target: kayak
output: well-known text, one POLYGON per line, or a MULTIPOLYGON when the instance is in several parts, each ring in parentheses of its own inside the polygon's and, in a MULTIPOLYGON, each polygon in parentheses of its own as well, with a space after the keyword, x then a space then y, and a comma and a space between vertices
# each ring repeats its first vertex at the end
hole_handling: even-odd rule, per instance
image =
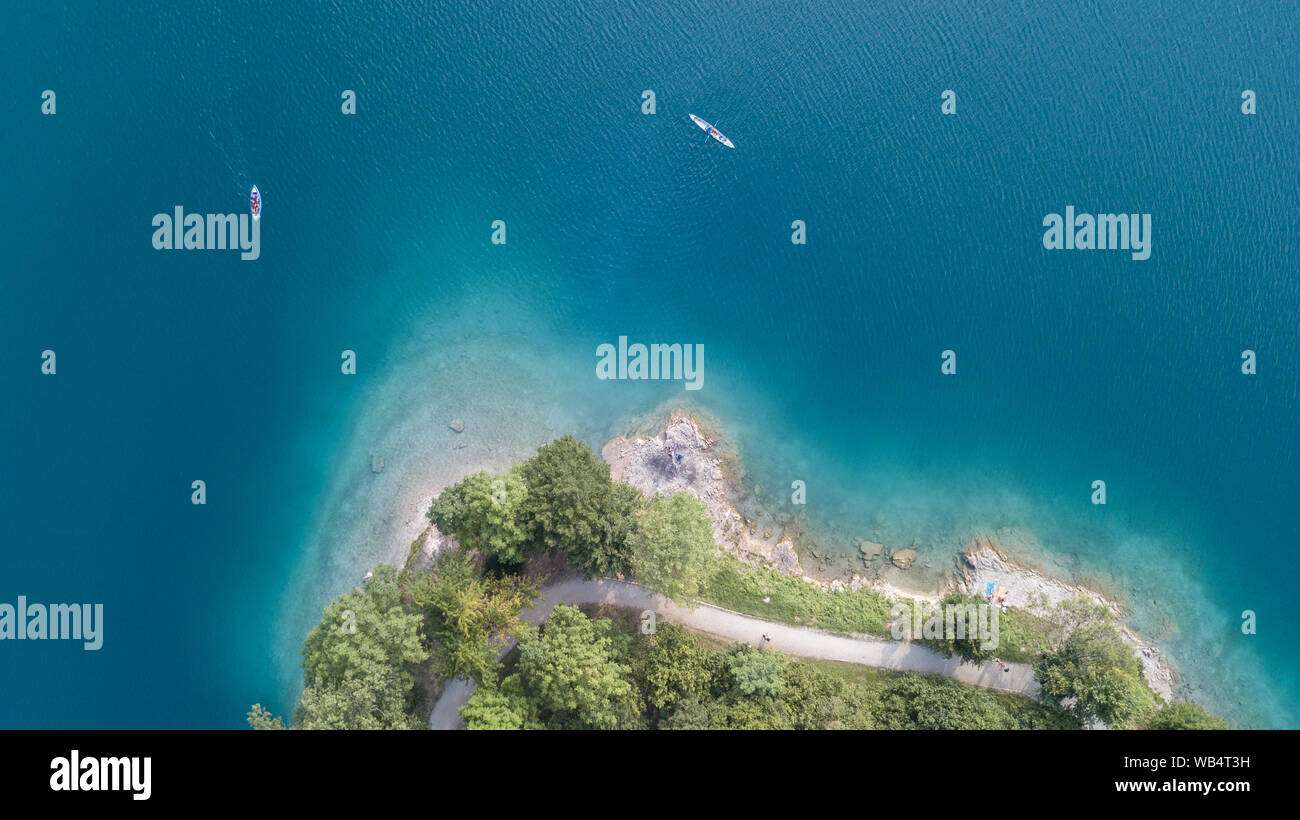
POLYGON ((708 135, 722 144, 730 148, 735 148, 734 143, 724 135, 715 127, 700 117, 690 113, 689 116, 695 124, 708 133, 708 135))
POLYGON ((259 189, 254 185, 251 190, 250 195, 250 210, 254 221, 259 220, 261 211, 262 205, 259 189))

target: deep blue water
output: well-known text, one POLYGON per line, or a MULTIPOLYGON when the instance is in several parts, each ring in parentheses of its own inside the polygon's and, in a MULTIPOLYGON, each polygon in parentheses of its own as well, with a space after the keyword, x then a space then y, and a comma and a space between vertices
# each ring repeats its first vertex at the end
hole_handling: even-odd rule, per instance
POLYGON ((892 538, 916 534, 942 554, 972 526, 1027 528, 1067 569, 1106 576, 1130 594, 1138 627, 1177 622, 1165 645, 1203 699, 1242 726, 1298 724, 1300 669, 1286 635, 1299 565, 1297 251, 1300 15, 1290 3, 1088 3, 1077 7, 998 1, 871 4, 827 2, 357 4, 298 14, 274 3, 134 4, 0 12, 5 42, 1 141, 13 193, 0 208, 5 277, 0 342, 5 471, 0 598, 105 604, 105 649, 93 654, 59 642, 0 643, 0 727, 235 727, 254 700, 283 713, 293 702, 293 646, 347 571, 356 510, 385 503, 389 490, 356 488, 344 474, 362 448, 422 403, 487 393, 508 405, 521 379, 492 380, 506 365, 529 376, 518 406, 559 414, 519 434, 541 441, 568 423, 597 446, 625 417, 676 395, 674 386, 595 381, 595 346, 619 337, 705 344, 706 388, 688 396, 719 418, 768 492, 807 480, 810 518, 828 533, 860 533, 883 515, 892 538), (240 212, 253 182, 265 196, 261 259, 242 263, 234 252, 155 251, 150 243, 155 212, 240 212), (1153 214, 1152 259, 1132 262, 1127 253, 1044 251, 1041 219, 1065 209, 1153 214), (685 115, 719 116, 737 151, 709 142, 685 115), (1236 626, 1244 609, 1258 613, 1259 634, 1244 637, 1236 626), (338 373, 343 348, 359 351, 359 375, 338 373), (939 375, 939 351, 958 351, 958 375, 939 375), (958 115, 940 116, 940 92, 957 90, 958 115), (1109 504, 1088 504, 1093 479, 1107 480, 1109 504), (508 245, 489 244, 491 220, 507 220, 508 245), (57 351, 58 375, 40 375, 40 351, 57 351), (207 481, 207 506, 189 504, 191 480, 207 481), (1244 348, 1259 352, 1259 374, 1239 373, 1244 348), (1240 114, 1241 89, 1258 93, 1258 115, 1240 114), (808 245, 790 244, 792 220, 808 222, 808 245), (340 114, 341 90, 357 91, 358 114, 340 114), (57 91, 57 115, 39 114, 44 88, 57 91), (658 113, 640 113, 642 90, 656 90, 658 113))

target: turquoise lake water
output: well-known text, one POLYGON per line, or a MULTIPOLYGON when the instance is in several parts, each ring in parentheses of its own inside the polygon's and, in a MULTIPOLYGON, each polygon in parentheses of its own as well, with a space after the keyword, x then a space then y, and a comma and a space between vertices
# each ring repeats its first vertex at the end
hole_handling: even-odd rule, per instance
POLYGON ((394 549, 401 500, 439 473, 510 463, 556 435, 576 432, 597 448, 655 408, 690 403, 728 434, 772 509, 788 508, 791 481, 807 482, 809 533, 834 552, 872 534, 919 550, 938 567, 974 532, 1003 531, 1043 567, 1123 593, 1136 628, 1159 637, 1197 699, 1244 727, 1300 725, 1300 669, 1287 634, 1300 566, 1296 234, 1300 148, 1300 15, 1291 4, 1087 3, 1078 8, 996 0, 876 4, 756 2, 364 4, 301 14, 264 3, 91 5, 4 13, 3 147, 15 194, 0 206, 6 277, 0 352, 7 473, 0 486, 6 528, 0 601, 103 602, 106 644, 97 654, 60 642, 0 643, 0 727, 237 727, 253 701, 286 713, 297 692, 297 646, 325 603, 394 549), (260 259, 244 263, 231 251, 157 251, 150 245, 154 213, 240 213, 255 182, 264 196, 260 259), (1152 214, 1152 256, 1043 249, 1043 217, 1072 205, 1081 211, 1152 214), (618 340, 704 344, 705 387, 595 379, 596 346, 618 340), (686 115, 719 118, 736 151, 706 139, 686 115), (42 350, 57 352, 58 375, 40 375, 42 350), (357 375, 339 373, 342 350, 358 353, 357 375), (943 90, 957 91, 957 115, 939 114, 943 90), (1089 503, 1093 480, 1107 481, 1108 504, 1089 503), (944 349, 957 351, 957 375, 939 373, 944 349), (1242 350, 1257 351, 1258 374, 1241 374, 1242 350), (1256 91, 1258 114, 1241 114, 1241 90, 1256 91), (357 115, 340 113, 342 90, 356 90, 357 115), (189 503, 194 479, 207 482, 207 505, 189 503), (39 113, 45 88, 57 91, 57 114, 39 113), (807 245, 790 243, 792 221, 807 223, 807 245), (1258 635, 1240 632, 1243 611, 1257 613, 1258 635), (489 241, 495 219, 507 222, 505 246, 489 241), (640 112, 645 89, 656 91, 657 113, 640 112))

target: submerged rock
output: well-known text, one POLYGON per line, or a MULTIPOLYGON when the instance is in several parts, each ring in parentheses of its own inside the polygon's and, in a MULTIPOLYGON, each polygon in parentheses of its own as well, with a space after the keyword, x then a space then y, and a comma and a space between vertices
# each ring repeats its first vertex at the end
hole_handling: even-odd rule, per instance
POLYGON ((905 570, 910 568, 913 564, 917 555, 916 551, 912 549, 903 549, 895 552, 891 557, 891 561, 897 568, 905 570))
POLYGON ((884 545, 875 541, 859 540, 857 543, 864 562, 868 562, 880 556, 884 550, 884 545))

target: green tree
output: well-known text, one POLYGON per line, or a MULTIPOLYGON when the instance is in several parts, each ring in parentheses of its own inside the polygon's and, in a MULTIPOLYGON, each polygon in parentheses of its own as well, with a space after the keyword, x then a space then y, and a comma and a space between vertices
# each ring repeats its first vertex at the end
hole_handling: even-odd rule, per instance
POLYGON ((873 728, 869 716, 850 702, 850 694, 845 683, 803 662, 787 660, 782 672, 785 685, 780 697, 782 708, 794 728, 804 729, 873 728))
POLYGON ((879 727, 889 729, 962 730, 1015 729, 993 694, 956 683, 939 675, 907 674, 886 682, 880 697, 876 719, 879 727))
POLYGON ((527 627, 520 613, 537 599, 539 582, 516 575, 484 576, 463 551, 440 552, 431 572, 406 574, 402 579, 413 606, 425 616, 425 631, 431 640, 435 671, 441 678, 464 677, 482 684, 495 681, 500 665, 500 654, 510 639, 519 637, 527 627))
POLYGON ((715 548, 712 525, 702 501, 690 493, 680 491, 670 496, 653 496, 635 512, 636 526, 632 538, 633 572, 639 580, 677 602, 691 604, 697 600, 709 575, 715 548))
POLYGON ((994 658, 997 653, 996 648, 985 648, 979 632, 980 615, 986 614, 988 624, 992 625, 992 618, 998 616, 993 612, 981 613, 982 608, 993 609, 982 597, 953 591, 941 599, 939 612, 944 621, 944 636, 936 639, 923 639, 922 643, 949 657, 959 656, 964 663, 983 664, 994 658), (957 632, 961 632, 962 637, 957 637, 957 632), (948 628, 951 623, 952 633, 948 628))
POLYGON ((408 701, 409 688, 399 675, 389 669, 336 681, 317 679, 313 685, 305 689, 295 715, 295 726, 301 729, 346 729, 359 730, 382 729, 416 729, 428 727, 421 717, 410 713, 408 701))
POLYGON ((1222 718, 1212 714, 1199 705, 1191 702, 1168 703, 1152 716, 1146 728, 1152 730, 1227 730, 1229 725, 1222 718))
POLYGON ((1002 694, 964 685, 935 674, 904 673, 885 680, 875 703, 871 705, 876 727, 887 729, 960 730, 1054 729, 1079 729, 1081 724, 1074 716, 1054 706, 1007 694, 1002 694))
POLYGON ((748 646, 738 645, 727 655, 726 664, 733 685, 741 694, 748 695, 773 696, 778 695, 784 690, 786 682, 783 676, 786 660, 784 656, 774 652, 762 652, 748 646))
POLYGON ((469 730, 522 730, 529 721, 531 710, 518 675, 512 675, 503 680, 499 688, 479 687, 459 711, 469 730))
POLYGON ((531 699, 558 725, 576 728, 612 729, 619 725, 620 717, 627 715, 633 698, 632 688, 627 679, 630 669, 616 661, 609 635, 611 624, 608 620, 591 621, 577 607, 561 604, 556 606, 539 633, 531 633, 521 638, 518 668, 523 684, 531 699))
POLYGON ((520 508, 520 519, 526 528, 534 550, 564 551, 573 566, 591 577, 628 573, 630 569, 630 548, 627 542, 633 527, 633 515, 641 496, 635 489, 611 479, 608 465, 600 461, 589 447, 569 435, 541 447, 534 457, 520 465, 519 469, 528 490, 520 508))
POLYGON ((729 705, 726 719, 728 728, 743 729, 822 729, 840 727, 844 720, 855 721, 842 702, 843 683, 807 665, 770 652, 761 652, 745 647, 731 651, 728 665, 734 683, 724 695, 729 705))
POLYGON ((660 723, 660 728, 676 730, 699 730, 727 728, 728 707, 725 702, 703 694, 687 696, 676 702, 660 723))
POLYGON ((271 712, 259 703, 253 705, 247 715, 247 721, 253 730, 278 730, 286 728, 282 718, 272 716, 271 712))
POLYGON ((524 479, 517 468, 502 475, 494 475, 481 471, 444 490, 434 502, 428 516, 441 532, 454 535, 462 547, 478 550, 507 564, 519 564, 536 552, 519 517, 520 509, 527 495, 524 479))
POLYGON ((1116 728, 1130 728, 1154 707, 1154 697, 1143 679, 1141 665, 1132 648, 1110 623, 1088 622, 1072 631, 1058 650, 1042 655, 1034 666, 1035 673, 1045 692, 1057 697, 1075 699, 1069 709, 1082 720, 1098 719, 1116 728))
POLYGON ((715 654, 707 650, 697 638, 676 625, 661 622, 653 636, 641 636, 631 648, 629 658, 633 680, 646 703, 655 710, 667 710, 683 698, 706 695, 719 671, 719 666, 715 654))
POLYGON ((467 479, 445 488, 434 498, 426 517, 443 533, 454 535, 464 529, 468 529, 469 506, 466 497, 467 479))
POLYGON ((427 659, 420 632, 421 615, 404 610, 395 569, 380 565, 362 589, 339 596, 325 608, 321 622, 311 630, 304 642, 303 661, 305 680, 318 689, 336 688, 343 682, 368 678, 381 681, 404 693, 408 706, 413 704, 418 665, 427 659))

